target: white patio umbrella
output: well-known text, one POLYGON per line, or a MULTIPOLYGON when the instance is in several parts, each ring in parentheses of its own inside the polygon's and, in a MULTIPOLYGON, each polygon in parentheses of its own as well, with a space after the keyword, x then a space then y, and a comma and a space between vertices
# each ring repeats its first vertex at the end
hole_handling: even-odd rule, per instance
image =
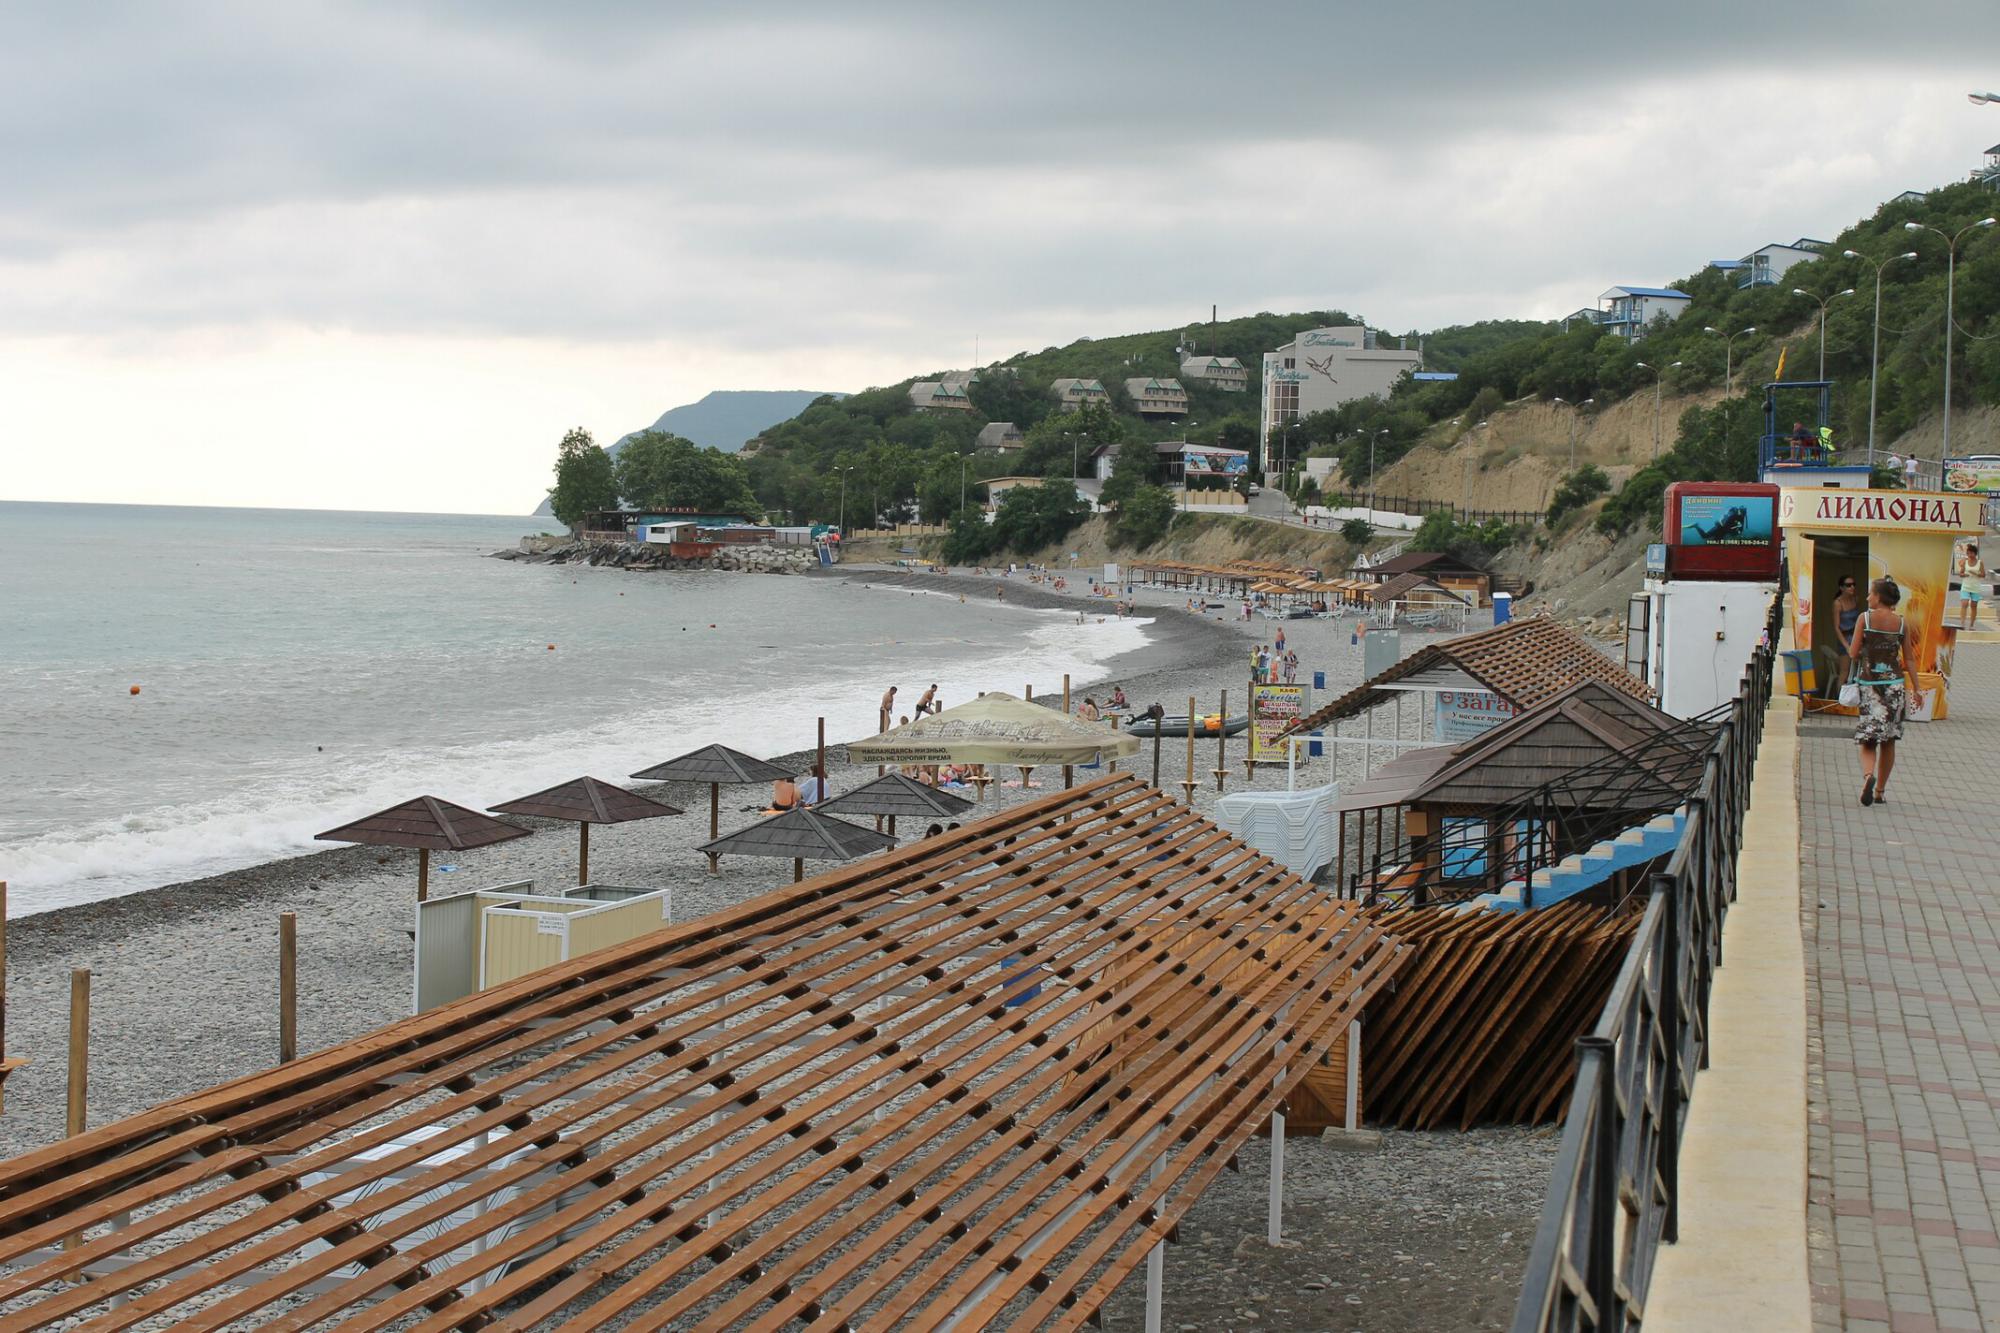
POLYGON ((1023 767, 1088 764, 1137 754, 1139 742, 1112 729, 1108 724, 1084 721, 1004 693, 990 693, 886 732, 846 745, 848 761, 855 764, 987 764, 1023 767))

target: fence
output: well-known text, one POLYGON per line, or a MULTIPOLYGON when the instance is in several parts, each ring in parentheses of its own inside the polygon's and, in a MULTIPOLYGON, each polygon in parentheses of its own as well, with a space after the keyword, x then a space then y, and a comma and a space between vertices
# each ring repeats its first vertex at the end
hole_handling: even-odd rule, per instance
POLYGON ((1543 521, 1546 511, 1497 511, 1462 509, 1452 502, 1426 498, 1376 495, 1371 497, 1365 492, 1354 493, 1322 492, 1318 503, 1330 509, 1345 508, 1364 508, 1371 505, 1376 509, 1420 516, 1439 511, 1454 513, 1460 522, 1482 523, 1498 520, 1511 524, 1537 524, 1543 521))
POLYGON ((1772 680, 1772 664, 1784 596, 1781 591, 1739 692, 1708 754, 1680 847, 1650 880, 1647 907, 1620 973, 1592 1032, 1577 1042, 1577 1071, 1562 1138, 1512 1326, 1513 1333, 1628 1333, 1643 1310, 1659 1242, 1677 1240, 1678 1162, 1685 1112, 1695 1073, 1707 1062, 1707 1012, 1714 971, 1720 965, 1723 918, 1735 895, 1735 866, 1772 680))

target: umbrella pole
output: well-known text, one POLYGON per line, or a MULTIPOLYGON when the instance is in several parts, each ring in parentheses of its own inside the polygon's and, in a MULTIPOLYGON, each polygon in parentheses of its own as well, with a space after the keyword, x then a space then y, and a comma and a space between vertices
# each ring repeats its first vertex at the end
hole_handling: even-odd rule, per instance
MULTIPOLYGON (((1062 704, 1064 716, 1068 718, 1071 712, 1071 686, 1069 673, 1063 673, 1063 689, 1062 704)), ((1073 765, 1065 764, 1063 768, 1063 785, 1066 790, 1073 786, 1073 765)))
POLYGON ((1190 696, 1187 703, 1186 726, 1187 745, 1186 750, 1186 777, 1181 784, 1184 789, 1184 801, 1191 806, 1193 793, 1197 785, 1195 778, 1195 698, 1190 696))
POLYGON ((427 901, 430 852, 428 848, 419 848, 419 878, 417 900, 422 902, 427 901))
MULTIPOLYGON (((710 820, 710 840, 714 841, 719 835, 719 783, 711 782, 710 820)), ((719 853, 708 852, 709 871, 712 875, 719 873, 718 867, 719 853)))
POLYGON ((589 883, 589 838, 590 822, 580 821, 578 884, 581 886, 589 883))
POLYGON ((794 858, 794 883, 800 882, 803 877, 803 858, 794 858))
POLYGON ((1216 767, 1213 771, 1217 791, 1222 792, 1227 775, 1226 758, 1227 689, 1221 692, 1219 708, 1217 739, 1217 754, 1216 767))
POLYGON ((1157 790, 1160 786, 1160 767, 1163 724, 1156 722, 1153 736, 1152 777, 1152 786, 1157 790))

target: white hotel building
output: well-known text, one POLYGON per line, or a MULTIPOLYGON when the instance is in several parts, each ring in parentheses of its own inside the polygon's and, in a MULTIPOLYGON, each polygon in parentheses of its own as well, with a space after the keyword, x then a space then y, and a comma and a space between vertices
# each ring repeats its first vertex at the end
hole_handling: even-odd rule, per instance
POLYGON ((1272 438, 1297 419, 1361 398, 1386 395, 1400 377, 1421 367, 1421 352, 1377 347, 1374 332, 1362 326, 1337 326, 1304 331, 1289 343, 1263 356, 1259 454, 1263 470, 1269 471, 1274 460, 1272 438))

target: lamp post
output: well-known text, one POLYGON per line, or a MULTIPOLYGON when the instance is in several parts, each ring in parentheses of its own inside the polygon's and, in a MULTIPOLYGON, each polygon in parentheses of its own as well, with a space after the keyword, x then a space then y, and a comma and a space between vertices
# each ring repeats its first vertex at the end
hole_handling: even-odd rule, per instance
POLYGON ((1939 474, 1942 478, 1943 460, 1949 456, 1952 395, 1952 360, 1954 321, 1955 252, 1959 240, 1973 229, 1994 226, 1996 219, 1990 216, 1967 225, 1954 235, 1948 235, 1940 229, 1913 222, 1905 223, 1907 231, 1930 231, 1947 240, 1948 251, 1947 302, 1945 337, 1945 362, 1943 424, 1939 474))
POLYGON ((1382 428, 1372 432, 1369 437, 1369 521, 1373 524, 1373 515, 1376 509, 1376 496, 1375 441, 1378 436, 1393 434, 1389 428, 1382 428))
POLYGON ((1975 105, 1990 103, 2000 103, 2000 93, 1988 91, 1984 92, 1975 91, 1968 93, 1968 100, 1975 105))
POLYGON ((1653 440, 1652 457, 1655 461, 1659 457, 1661 437, 1661 398, 1664 369, 1680 368, 1684 363, 1676 360, 1663 368, 1655 367, 1643 362, 1636 363, 1639 368, 1653 371, 1655 378, 1655 410, 1653 428, 1653 440))
POLYGON ((1791 294, 1805 297, 1815 302, 1819 309, 1819 365, 1818 378, 1821 382, 1825 382, 1825 327, 1827 308, 1831 300, 1841 297, 1855 294, 1855 289, 1847 288, 1822 298, 1811 292, 1801 288, 1793 288, 1791 294))
POLYGON ((1575 450, 1575 436, 1576 422, 1581 413, 1582 409, 1594 404, 1595 398, 1591 397, 1573 404, 1564 398, 1557 396, 1550 401, 1571 406, 1576 410, 1570 418, 1568 436, 1569 471, 1574 472, 1576 463, 1575 450))
POLYGON ((1720 329, 1710 326, 1704 326, 1702 331, 1719 336, 1725 336, 1726 352, 1726 396, 1733 396, 1733 342, 1735 338, 1756 332, 1756 326, 1748 326, 1732 334, 1723 335, 1720 329))
POLYGON ((966 474, 968 459, 962 455, 961 460, 961 479, 959 512, 962 513, 965 507, 966 481, 966 474))
POLYGON ((1873 265, 1875 272, 1874 304, 1868 427, 1868 463, 1872 473, 1874 465, 1878 367, 1879 361, 1880 313, 1883 271, 1888 263, 1918 258, 1917 252, 1912 251, 1892 256, 1880 261, 1872 261, 1852 249, 1843 251, 1843 256, 1873 265))
POLYGON ((845 493, 848 473, 856 469, 852 466, 836 469, 841 479, 840 501, 839 512, 840 520, 839 527, 844 541, 846 537, 845 514, 845 493))

